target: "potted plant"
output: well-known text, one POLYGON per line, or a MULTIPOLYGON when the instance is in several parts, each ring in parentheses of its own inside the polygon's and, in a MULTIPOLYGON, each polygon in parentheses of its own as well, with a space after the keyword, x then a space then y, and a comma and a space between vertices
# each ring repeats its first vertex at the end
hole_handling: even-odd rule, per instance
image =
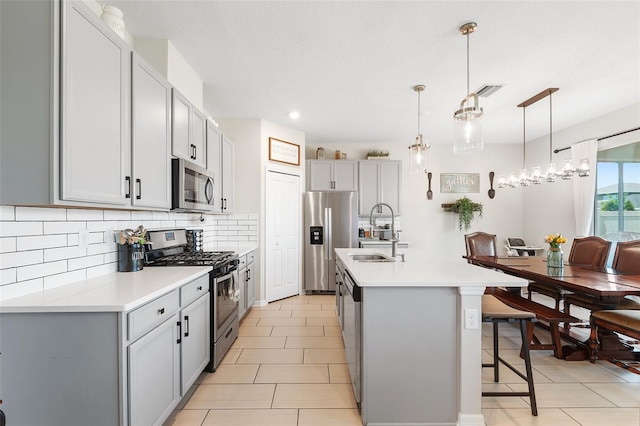
POLYGON ((474 217, 475 212, 478 212, 478 217, 482 217, 483 211, 483 204, 474 202, 465 196, 466 197, 456 200, 451 206, 451 211, 457 213, 458 213, 458 222, 459 230, 463 230, 468 231, 470 227, 472 221, 474 217))

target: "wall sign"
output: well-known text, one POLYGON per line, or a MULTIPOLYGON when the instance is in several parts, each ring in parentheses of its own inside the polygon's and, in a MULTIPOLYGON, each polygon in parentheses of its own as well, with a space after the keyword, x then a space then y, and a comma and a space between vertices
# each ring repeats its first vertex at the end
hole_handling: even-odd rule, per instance
POLYGON ((440 193, 479 193, 479 187, 480 173, 454 173, 450 174, 444 173, 440 173, 440 193))
POLYGON ((300 166, 300 146, 296 144, 270 137, 269 140, 269 160, 300 166))

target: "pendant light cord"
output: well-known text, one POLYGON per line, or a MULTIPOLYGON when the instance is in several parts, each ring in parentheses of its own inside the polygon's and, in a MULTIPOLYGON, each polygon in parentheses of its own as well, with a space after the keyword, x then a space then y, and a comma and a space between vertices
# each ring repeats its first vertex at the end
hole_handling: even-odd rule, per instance
POLYGON ((467 95, 471 94, 470 93, 469 86, 470 88, 469 79, 470 72, 469 59, 469 32, 466 33, 467 45, 467 95))
POLYGON ((523 107, 523 169, 526 169, 526 107, 523 107))
POLYGON ((418 130, 418 134, 420 134, 420 107, 421 109, 420 99, 421 91, 418 91, 418 112, 417 116, 418 130))
POLYGON ((549 148, 549 161, 551 164, 552 160, 552 151, 553 153, 552 146, 553 148, 552 139, 552 92, 550 92, 549 95, 549 99, 550 105, 549 109, 550 117, 549 115, 550 130, 549 141, 550 139, 549 148))

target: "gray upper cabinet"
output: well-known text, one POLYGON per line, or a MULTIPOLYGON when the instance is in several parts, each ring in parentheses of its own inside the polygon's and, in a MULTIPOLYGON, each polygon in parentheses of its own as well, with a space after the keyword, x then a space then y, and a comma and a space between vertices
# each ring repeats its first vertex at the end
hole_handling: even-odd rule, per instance
POLYGON ((201 112, 194 108, 192 108, 192 117, 191 122, 192 130, 191 134, 192 136, 191 140, 192 156, 191 161, 200 166, 206 169, 206 117, 201 112))
POLYGON ((172 91, 172 154, 176 157, 192 161, 193 156, 192 151, 192 147, 190 142, 191 138, 190 134, 191 130, 191 115, 192 117, 191 105, 187 99, 178 91, 174 88, 172 91))
POLYGON ((222 139, 221 162, 222 160, 222 189, 221 194, 222 208, 222 212, 227 213, 232 213, 234 209, 234 175, 233 171, 234 165, 234 144, 230 139, 223 134, 222 139))
POLYGON ((175 87, 172 91, 173 95, 172 138, 172 154, 176 157, 190 161, 202 167, 206 167, 205 137, 206 137, 206 117, 192 105, 175 87))
MULTIPOLYGON (((359 169, 358 202, 360 215, 370 215, 374 205, 378 203, 385 203, 391 206, 395 215, 401 215, 402 171, 402 162, 387 160, 382 161, 368 160, 366 161, 359 161, 358 171, 359 169)), ((380 208, 373 212, 374 216, 391 216, 390 211, 386 208, 380 208)))
POLYGON ((358 162, 349 160, 310 160, 308 163, 308 187, 309 191, 329 191, 333 190, 352 191, 357 191, 358 187, 358 162))
POLYGON ((63 16, 61 91, 61 196, 63 200, 124 205, 130 202, 126 199, 131 195, 130 169, 129 95, 130 81, 130 51, 124 42, 111 31, 91 12, 75 2, 67 2, 63 16))
POLYGON ((0 203, 5 204, 64 205, 119 207, 131 206, 128 195, 131 163, 130 128, 130 48, 80 1, 39 2, 0 2, 0 70, 1 78, 0 133, 0 203), (15 184, 15 176, 23 176, 27 170, 30 178, 21 179, 19 186, 15 184), (30 36, 24 36, 26 27, 30 36))
POLYGON ((222 146, 222 135, 219 129, 209 119, 206 123, 207 159, 207 169, 213 173, 214 179, 214 192, 213 213, 222 213, 222 201, 221 197, 222 189, 222 146))
POLYGON ((132 79, 132 167, 133 176, 132 204, 141 207, 164 209, 171 209, 171 85, 134 52, 132 62, 133 66, 132 79))

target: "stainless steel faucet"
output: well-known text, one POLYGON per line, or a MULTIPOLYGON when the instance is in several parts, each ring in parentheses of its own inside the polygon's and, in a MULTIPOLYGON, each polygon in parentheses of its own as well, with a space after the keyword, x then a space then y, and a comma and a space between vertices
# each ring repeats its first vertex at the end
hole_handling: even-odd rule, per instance
POLYGON ((391 216, 392 220, 391 229, 392 239, 390 240, 392 244, 392 257, 396 257, 397 244, 399 240, 399 236, 395 233, 395 220, 394 213, 392 208, 389 204, 383 203, 377 203, 372 207, 370 215, 370 224, 373 228, 374 223, 373 222, 373 213, 376 208, 380 206, 384 206, 388 207, 391 212, 391 216))

